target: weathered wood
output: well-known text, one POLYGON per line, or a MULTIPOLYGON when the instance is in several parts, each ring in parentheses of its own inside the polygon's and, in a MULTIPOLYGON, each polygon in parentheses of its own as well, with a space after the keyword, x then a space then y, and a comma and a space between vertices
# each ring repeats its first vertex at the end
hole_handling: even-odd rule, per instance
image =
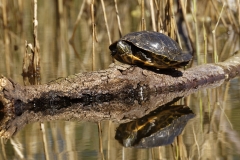
POLYGON ((1 95, 5 98, 12 101, 20 101, 24 103, 28 103, 34 100, 42 98, 51 100, 57 97, 67 97, 71 99, 76 99, 83 98, 87 95, 90 97, 94 97, 98 95, 105 95, 118 96, 137 91, 142 91, 164 93, 189 89, 224 79, 232 78, 238 75, 240 66, 239 53, 225 62, 214 64, 207 64, 191 68, 185 71, 182 71, 182 76, 176 75, 176 72, 172 75, 163 74, 133 66, 125 65, 117 66, 113 66, 106 70, 77 74, 69 76, 65 78, 59 79, 48 84, 32 86, 20 86, 12 81, 4 77, 0 79, 1 95))
POLYGON ((120 121, 126 121, 130 118, 134 117, 139 118, 160 106, 170 101, 174 98, 188 95, 202 88, 219 86, 224 80, 233 78, 240 74, 240 51, 236 55, 221 63, 203 65, 194 67, 182 72, 174 71, 167 73, 167 70, 163 71, 152 71, 128 65, 112 65, 109 69, 98 71, 73 75, 46 84, 34 86, 21 86, 15 83, 11 80, 4 77, 0 78, 0 136, 9 137, 23 126, 29 122, 59 119, 71 120, 74 119, 84 119, 98 121, 105 118, 110 119, 114 119, 120 121), (165 72, 164 74, 156 73, 158 72, 165 72))

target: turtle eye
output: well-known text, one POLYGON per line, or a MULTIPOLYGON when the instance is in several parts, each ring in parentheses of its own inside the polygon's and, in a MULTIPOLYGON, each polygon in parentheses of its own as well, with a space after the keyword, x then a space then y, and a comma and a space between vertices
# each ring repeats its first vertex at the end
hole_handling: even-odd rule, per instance
POLYGON ((117 53, 116 49, 112 50, 111 51, 111 55, 113 56, 117 53))

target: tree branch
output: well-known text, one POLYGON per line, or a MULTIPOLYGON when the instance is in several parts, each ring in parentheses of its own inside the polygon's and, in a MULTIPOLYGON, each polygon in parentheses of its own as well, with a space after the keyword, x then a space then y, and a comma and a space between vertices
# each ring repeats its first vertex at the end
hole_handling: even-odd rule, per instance
POLYGON ((129 65, 111 65, 109 69, 98 71, 85 73, 81 73, 69 76, 65 78, 58 79, 47 84, 31 86, 22 86, 15 83, 11 80, 4 77, 0 78, 0 136, 7 137, 11 135, 19 128, 25 124, 31 122, 58 119, 72 120, 73 119, 84 119, 98 121, 106 118, 123 122, 128 120, 133 117, 141 117, 160 106, 171 101, 175 98, 185 96, 195 92, 203 88, 210 88, 219 86, 226 80, 232 79, 240 74, 240 50, 238 53, 224 62, 213 64, 207 64, 191 68, 185 71, 167 70, 153 71, 129 65))

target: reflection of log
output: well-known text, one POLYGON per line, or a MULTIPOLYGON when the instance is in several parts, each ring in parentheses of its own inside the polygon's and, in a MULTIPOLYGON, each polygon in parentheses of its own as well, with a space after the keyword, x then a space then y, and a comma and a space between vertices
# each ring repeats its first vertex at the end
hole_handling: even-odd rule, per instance
POLYGON ((178 71, 173 73, 176 75, 163 74, 159 74, 155 72, 127 65, 117 66, 113 66, 107 70, 78 74, 57 80, 47 84, 35 86, 21 86, 4 77, 0 78, 0 135, 8 137, 16 131, 20 126, 32 121, 58 119, 80 119, 85 118, 98 120, 105 117, 121 120, 130 117, 140 117, 161 105, 172 100, 175 97, 183 96, 193 92, 202 86, 209 85, 213 87, 228 79, 235 77, 240 71, 240 52, 233 57, 223 63, 202 65, 183 71, 181 77, 178 71), (218 82, 216 85, 214 82, 218 82), (145 108, 140 108, 141 106, 145 108))

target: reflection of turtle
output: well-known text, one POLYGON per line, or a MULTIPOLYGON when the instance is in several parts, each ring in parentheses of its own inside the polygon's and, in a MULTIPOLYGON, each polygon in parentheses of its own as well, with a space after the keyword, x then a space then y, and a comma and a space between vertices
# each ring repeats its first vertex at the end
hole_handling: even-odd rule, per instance
POLYGON ((187 53, 183 53, 181 49, 177 43, 169 37, 161 33, 150 31, 142 31, 138 32, 133 32, 128 34, 123 37, 118 41, 110 45, 109 48, 113 57, 117 60, 123 63, 131 64, 135 64, 141 66, 151 67, 159 69, 160 68, 176 68, 187 65, 190 60, 192 59, 192 55, 187 53))
POLYGON ((126 147, 147 148, 165 145, 171 144, 176 136, 178 136, 182 131, 187 123, 187 121, 195 116, 195 115, 189 107, 182 105, 164 105, 151 112, 147 115, 141 118, 124 124, 120 124, 116 131, 115 139, 117 139, 122 145, 126 147))

